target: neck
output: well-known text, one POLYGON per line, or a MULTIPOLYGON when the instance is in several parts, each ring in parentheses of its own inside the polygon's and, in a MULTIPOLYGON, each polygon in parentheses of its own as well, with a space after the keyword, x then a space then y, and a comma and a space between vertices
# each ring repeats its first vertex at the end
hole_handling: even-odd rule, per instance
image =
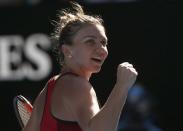
POLYGON ((88 80, 88 82, 90 78, 92 73, 91 73, 84 71, 73 68, 70 67, 66 65, 63 65, 61 72, 62 73, 71 72, 78 75, 79 76, 80 76, 88 80))

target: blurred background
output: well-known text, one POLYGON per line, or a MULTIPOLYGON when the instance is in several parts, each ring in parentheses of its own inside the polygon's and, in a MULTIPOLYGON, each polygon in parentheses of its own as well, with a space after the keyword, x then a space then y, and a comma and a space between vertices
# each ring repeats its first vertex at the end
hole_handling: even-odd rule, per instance
MULTIPOLYGON (((109 48, 109 55, 100 73, 92 75, 91 81, 96 91, 100 104, 103 105, 112 89, 116 78, 116 68, 119 63, 127 61, 133 63, 139 74, 137 81, 130 92, 121 117, 118 129, 120 131, 178 131, 183 130, 182 124, 183 110, 181 102, 182 98, 182 69, 183 64, 182 57, 182 48, 180 47, 182 42, 182 29, 183 16, 181 12, 182 6, 174 0, 113 0, 82 0, 77 2, 83 5, 85 11, 90 14, 100 14, 104 20, 104 24, 106 28, 109 41, 108 50, 109 48)), ((51 76, 59 73, 59 66, 52 51, 52 44, 49 38, 54 28, 51 21, 56 20, 56 14, 58 14, 58 10, 69 6, 68 0, 0 0, 0 101, 1 109, 0 107, 1 118, 0 131, 20 131, 21 129, 15 116, 13 108, 13 100, 14 96, 21 94, 27 97, 33 103, 37 95, 51 76)))

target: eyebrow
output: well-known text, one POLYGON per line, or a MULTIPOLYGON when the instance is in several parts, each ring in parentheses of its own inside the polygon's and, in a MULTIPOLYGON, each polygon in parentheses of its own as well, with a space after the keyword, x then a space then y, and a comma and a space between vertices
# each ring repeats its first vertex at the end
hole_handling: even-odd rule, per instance
MULTIPOLYGON (((83 37, 84 38, 92 38, 97 39, 97 37, 92 35, 88 35, 83 37)), ((101 38, 107 42, 109 40, 105 37, 103 37, 101 38)))
POLYGON ((88 38, 86 37, 93 38, 97 39, 97 37, 91 35, 87 35, 82 38, 88 38))

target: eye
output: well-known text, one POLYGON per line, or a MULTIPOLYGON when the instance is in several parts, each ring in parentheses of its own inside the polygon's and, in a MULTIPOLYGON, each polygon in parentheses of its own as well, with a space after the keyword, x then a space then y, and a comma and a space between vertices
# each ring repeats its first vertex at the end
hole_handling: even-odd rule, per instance
POLYGON ((106 40, 101 40, 101 44, 104 46, 107 46, 108 44, 106 40))
POLYGON ((94 45, 96 43, 94 39, 89 39, 84 42, 89 45, 94 45))

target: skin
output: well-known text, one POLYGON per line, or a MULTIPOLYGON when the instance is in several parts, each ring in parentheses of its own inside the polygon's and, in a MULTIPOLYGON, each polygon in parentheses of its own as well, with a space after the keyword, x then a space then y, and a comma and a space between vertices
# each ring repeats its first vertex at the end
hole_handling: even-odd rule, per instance
MULTIPOLYGON (((66 44, 62 46, 62 51, 65 57, 65 63, 62 69, 62 73, 67 72, 72 72, 78 75, 66 75, 57 80, 56 84, 52 93, 51 106, 51 111, 53 115, 59 119, 71 121, 77 121, 83 131, 116 131, 120 115, 127 96, 128 89, 132 86, 136 79, 137 73, 133 66, 127 62, 119 64, 117 71, 117 78, 116 83, 104 106, 100 110, 97 100, 96 94, 92 86, 89 82, 92 73, 96 73, 100 71, 102 65, 106 58, 108 54, 107 47, 107 38, 103 26, 99 25, 87 25, 80 29, 74 37, 73 40, 73 45, 66 45, 66 44)), ((46 85, 43 90, 37 98, 35 102, 33 112, 31 117, 27 125, 23 131, 39 131, 39 125, 41 121, 45 96, 46 85)))
POLYGON ((73 39, 73 43, 75 43, 71 46, 67 45, 63 45, 62 48, 63 52, 65 55, 65 67, 70 69, 73 72, 85 78, 89 79, 92 73, 95 73, 100 71, 102 65, 106 58, 108 54, 107 45, 107 39, 103 26, 99 25, 86 25, 82 28, 84 29, 79 30, 73 39), (97 62, 92 59, 97 59, 101 62, 97 62), (66 57, 70 54, 71 58, 66 57))

